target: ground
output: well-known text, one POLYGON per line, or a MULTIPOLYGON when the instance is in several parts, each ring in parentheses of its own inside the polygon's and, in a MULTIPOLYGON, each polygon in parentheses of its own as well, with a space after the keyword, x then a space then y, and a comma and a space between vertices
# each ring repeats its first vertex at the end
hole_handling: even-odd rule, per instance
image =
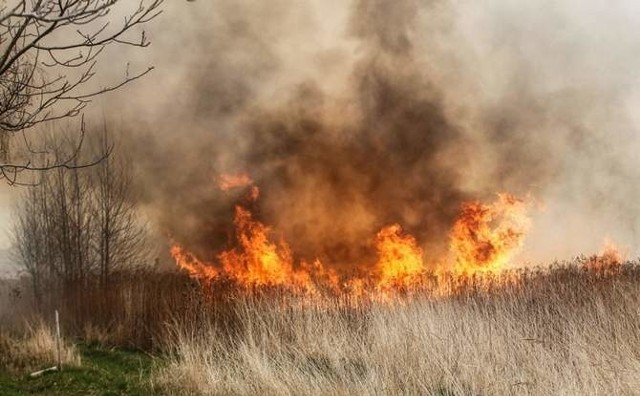
POLYGON ((30 394, 37 395, 146 395, 153 394, 149 377, 155 363, 152 357, 142 352, 119 349, 109 349, 100 347, 81 345, 82 366, 78 368, 70 368, 60 372, 50 372, 38 378, 32 378, 27 374, 16 376, 0 371, 0 394, 5 396, 30 394))

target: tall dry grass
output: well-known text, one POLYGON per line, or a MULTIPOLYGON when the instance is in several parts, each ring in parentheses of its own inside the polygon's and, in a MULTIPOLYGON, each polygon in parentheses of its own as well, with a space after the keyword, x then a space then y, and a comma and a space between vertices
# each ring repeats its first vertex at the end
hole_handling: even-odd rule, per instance
POLYGON ((636 265, 627 265, 612 271, 590 270, 574 265, 536 272, 526 272, 524 283, 481 290, 472 288, 449 298, 414 297, 391 302, 349 306, 324 302, 316 304, 294 300, 247 297, 233 301, 231 313, 223 317, 211 316, 206 325, 178 322, 172 326, 170 362, 157 373, 153 383, 165 393, 214 395, 239 394, 309 395, 396 394, 453 395, 640 395, 640 271, 636 265))
MULTIPOLYGON (((57 349, 56 338, 50 326, 43 322, 27 325, 26 331, 20 338, 0 329, 0 365, 1 371, 23 373, 46 368, 57 365, 57 349)), ((81 358, 79 353, 74 345, 68 341, 63 339, 61 342, 61 362, 63 366, 78 366, 81 362, 81 358)))
POLYGON ((182 274, 141 270, 114 272, 106 285, 98 276, 88 276, 81 281, 41 291, 43 296, 39 303, 33 296, 28 279, 21 279, 13 282, 13 288, 20 291, 19 295, 12 300, 11 308, 0 310, 0 317, 5 319, 0 324, 0 329, 10 330, 15 333, 28 332, 24 324, 36 321, 43 317, 50 317, 55 310, 59 310, 62 330, 65 335, 91 343, 146 349, 161 348, 167 323, 178 318, 185 322, 196 323, 202 311, 203 295, 196 282, 182 274))
MULTIPOLYGON (((439 298, 423 292, 385 302, 361 301, 357 304, 335 295, 304 300, 275 290, 263 293, 240 293, 233 285, 222 282, 203 287, 183 274, 140 271, 125 271, 114 274, 107 285, 92 277, 61 290, 51 290, 42 305, 12 316, 16 324, 38 313, 48 316, 55 308, 60 309, 64 335, 104 344, 130 346, 167 353, 168 361, 154 376, 153 383, 164 394, 350 394, 517 395, 640 394, 640 267, 634 263, 612 268, 602 268, 585 259, 547 270, 520 272, 520 282, 473 280, 455 287, 454 295, 439 298)), ((20 356, 10 350, 4 336, 2 356, 20 356)), ((24 287, 19 298, 30 300, 24 287)), ((30 305, 16 301, 13 307, 30 305)))

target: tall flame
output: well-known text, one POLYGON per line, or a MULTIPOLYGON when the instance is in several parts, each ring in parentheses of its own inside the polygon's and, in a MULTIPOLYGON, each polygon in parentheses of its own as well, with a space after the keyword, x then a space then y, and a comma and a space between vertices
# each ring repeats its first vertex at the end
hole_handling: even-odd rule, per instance
POLYGON ((236 206, 235 224, 237 229, 239 247, 222 252, 219 256, 225 274, 241 284, 249 286, 297 286, 306 288, 309 284, 307 273, 294 270, 292 254, 288 245, 283 241, 277 244, 270 240, 270 228, 261 223, 254 220, 248 210, 240 206, 236 206))
POLYGON ((403 233, 400 225, 396 224, 384 228, 378 232, 376 240, 376 247, 378 255, 377 269, 379 274, 378 287, 387 288, 395 286, 408 286, 418 282, 425 269, 422 249, 418 246, 414 237, 403 233))
POLYGON ((509 194, 498 194, 498 200, 491 204, 485 204, 478 202, 465 203, 461 208, 461 212, 451 231, 450 240, 451 251, 454 257, 454 271, 463 274, 470 274, 496 271, 502 269, 513 257, 521 247, 526 233, 530 226, 530 220, 527 215, 528 207, 526 202, 509 194))

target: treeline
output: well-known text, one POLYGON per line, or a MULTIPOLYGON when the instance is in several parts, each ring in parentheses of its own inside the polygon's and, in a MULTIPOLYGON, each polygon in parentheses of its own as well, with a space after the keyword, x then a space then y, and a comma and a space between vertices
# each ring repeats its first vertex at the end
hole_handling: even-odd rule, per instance
POLYGON ((44 300, 68 300, 71 290, 91 277, 93 283, 98 277, 100 286, 106 286, 113 272, 125 266, 134 267, 148 262, 149 257, 145 244, 145 228, 136 209, 137 204, 132 182, 132 171, 129 162, 106 128, 102 133, 92 134, 89 140, 80 144, 59 133, 48 134, 44 145, 47 157, 67 158, 69 167, 61 167, 38 173, 30 186, 25 187, 14 212, 14 239, 15 259, 27 274, 30 279, 36 306, 41 307, 44 300), (84 156, 101 159, 92 167, 78 167, 74 165, 88 162, 84 156))

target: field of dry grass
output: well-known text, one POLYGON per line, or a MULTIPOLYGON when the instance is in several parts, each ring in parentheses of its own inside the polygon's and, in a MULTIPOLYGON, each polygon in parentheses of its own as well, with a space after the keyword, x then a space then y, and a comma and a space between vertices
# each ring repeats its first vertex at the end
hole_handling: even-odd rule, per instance
MULTIPOLYGON (((81 342, 144 349, 157 357, 149 378, 136 378, 158 394, 245 395, 249 394, 334 395, 359 394, 494 395, 640 395, 640 267, 636 262, 613 268, 586 268, 584 260, 546 270, 519 272, 519 282, 504 282, 502 278, 469 281, 448 297, 423 293, 354 302, 341 296, 299 297, 276 290, 248 293, 223 284, 201 288, 198 283, 180 274, 121 273, 103 290, 89 282, 59 296, 64 334, 81 342)), ((2 364, 26 368, 24 364, 42 367, 43 359, 49 361, 52 340, 45 330, 36 330, 21 339, 2 337, 2 364), (21 356, 40 356, 38 350, 47 355, 42 359, 21 356)), ((74 362, 73 346, 68 345, 68 362, 74 362)), ((40 306, 41 312, 49 312, 52 306, 40 306)))
POLYGON ((174 326, 169 363, 155 375, 154 384, 177 394, 267 394, 314 395, 337 394, 516 395, 630 395, 640 393, 640 275, 637 267, 627 266, 614 274, 583 270, 577 267, 557 268, 548 273, 530 273, 526 282, 519 286, 508 286, 485 293, 472 291, 448 298, 413 298, 349 308, 289 300, 276 302, 259 298, 246 298, 234 303, 234 323, 212 319, 207 326, 197 328, 183 323, 174 326))

